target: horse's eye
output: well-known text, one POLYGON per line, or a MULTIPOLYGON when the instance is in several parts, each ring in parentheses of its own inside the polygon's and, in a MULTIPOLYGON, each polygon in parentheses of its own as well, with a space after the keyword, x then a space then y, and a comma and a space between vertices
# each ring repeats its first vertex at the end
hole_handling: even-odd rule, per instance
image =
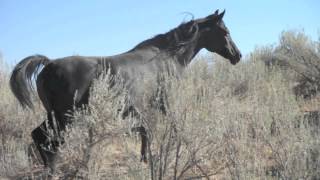
POLYGON ((221 27, 217 28, 221 31, 224 36, 226 36, 228 33, 229 35, 229 33, 228 29, 222 28, 224 27, 221 27))
POLYGON ((221 32, 222 32, 224 36, 228 35, 229 32, 226 30, 221 28, 221 32))
POLYGON ((226 36, 228 35, 228 32, 224 30, 223 32, 225 37, 226 36))

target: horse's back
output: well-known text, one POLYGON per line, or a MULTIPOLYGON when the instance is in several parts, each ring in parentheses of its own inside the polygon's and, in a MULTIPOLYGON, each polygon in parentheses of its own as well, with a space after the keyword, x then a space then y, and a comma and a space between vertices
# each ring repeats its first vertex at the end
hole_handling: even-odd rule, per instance
POLYGON ((89 88, 93 80, 93 79, 97 77, 97 68, 98 62, 95 58, 76 56, 71 56, 52 61, 46 66, 42 70, 37 79, 37 88, 39 96, 47 110, 57 109, 63 111, 70 109, 74 103, 86 103, 88 99, 89 88))

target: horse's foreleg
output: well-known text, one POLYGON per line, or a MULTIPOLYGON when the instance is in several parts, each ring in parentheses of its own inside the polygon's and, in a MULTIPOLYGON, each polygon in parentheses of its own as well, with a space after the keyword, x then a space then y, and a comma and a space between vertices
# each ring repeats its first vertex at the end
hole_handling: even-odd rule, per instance
POLYGON ((147 155, 146 153, 148 140, 147 133, 144 127, 142 126, 138 127, 132 128, 132 131, 135 132, 139 132, 141 139, 141 160, 139 161, 143 162, 142 161, 146 163, 147 163, 147 155))
POLYGON ((140 132, 141 140, 141 161, 145 162, 146 164, 147 162, 147 157, 146 153, 148 140, 147 134, 145 129, 142 125, 141 128, 140 132))

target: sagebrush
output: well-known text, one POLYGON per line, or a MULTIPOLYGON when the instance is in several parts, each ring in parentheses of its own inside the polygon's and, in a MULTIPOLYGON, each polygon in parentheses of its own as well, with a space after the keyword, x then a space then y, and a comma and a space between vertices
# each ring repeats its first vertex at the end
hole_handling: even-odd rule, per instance
MULTIPOLYGON (((167 110, 166 115, 151 107, 149 93, 147 86, 143 98, 144 106, 139 109, 143 116, 142 122, 148 130, 149 141, 148 164, 140 163, 138 135, 129 131, 138 120, 130 117, 123 120, 118 116, 127 95, 121 91, 121 87, 110 89, 105 76, 97 80, 92 90, 89 106, 77 110, 73 116, 74 122, 66 133, 66 143, 61 147, 57 173, 52 176, 59 179, 73 178, 80 179, 221 179, 320 179, 319 135, 318 88, 320 84, 320 56, 319 41, 312 41, 301 31, 288 31, 281 34, 279 45, 272 47, 262 47, 257 49, 235 66, 230 65, 225 59, 211 55, 200 55, 186 70, 180 79, 168 77, 163 86, 167 97, 165 103, 167 110), (215 63, 208 64, 213 58, 215 63)), ((30 131, 46 118, 40 103, 36 104, 39 108, 34 111, 23 110, 12 96, 8 84, 9 72, 3 67, 0 71, 0 134, 1 138, 0 153, 0 173, 3 178, 26 179, 47 178, 47 171, 43 168, 31 143, 30 131)))

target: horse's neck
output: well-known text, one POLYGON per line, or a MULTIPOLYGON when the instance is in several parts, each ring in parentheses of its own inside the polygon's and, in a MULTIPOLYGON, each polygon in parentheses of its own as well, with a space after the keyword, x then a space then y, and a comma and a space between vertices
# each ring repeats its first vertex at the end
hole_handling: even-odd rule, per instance
POLYGON ((179 52, 175 55, 176 57, 176 58, 181 65, 184 66, 188 65, 191 61, 201 49, 198 45, 197 43, 193 43, 189 44, 184 47, 181 48, 185 48, 180 50, 183 52, 179 52))
POLYGON ((128 51, 130 53, 135 51, 144 50, 150 50, 154 52, 155 58, 151 58, 154 59, 175 59, 183 66, 184 66, 188 65, 198 52, 201 50, 200 46, 200 42, 199 35, 193 42, 183 45, 178 49, 172 50, 169 48, 173 47, 177 47, 180 45, 178 44, 171 44, 174 43, 181 43, 179 42, 172 42, 172 39, 176 39, 172 36, 176 35, 173 33, 168 33, 165 35, 159 35, 152 39, 147 40, 139 44, 134 48, 132 50, 128 51), (161 56, 160 58, 158 57, 161 56))

